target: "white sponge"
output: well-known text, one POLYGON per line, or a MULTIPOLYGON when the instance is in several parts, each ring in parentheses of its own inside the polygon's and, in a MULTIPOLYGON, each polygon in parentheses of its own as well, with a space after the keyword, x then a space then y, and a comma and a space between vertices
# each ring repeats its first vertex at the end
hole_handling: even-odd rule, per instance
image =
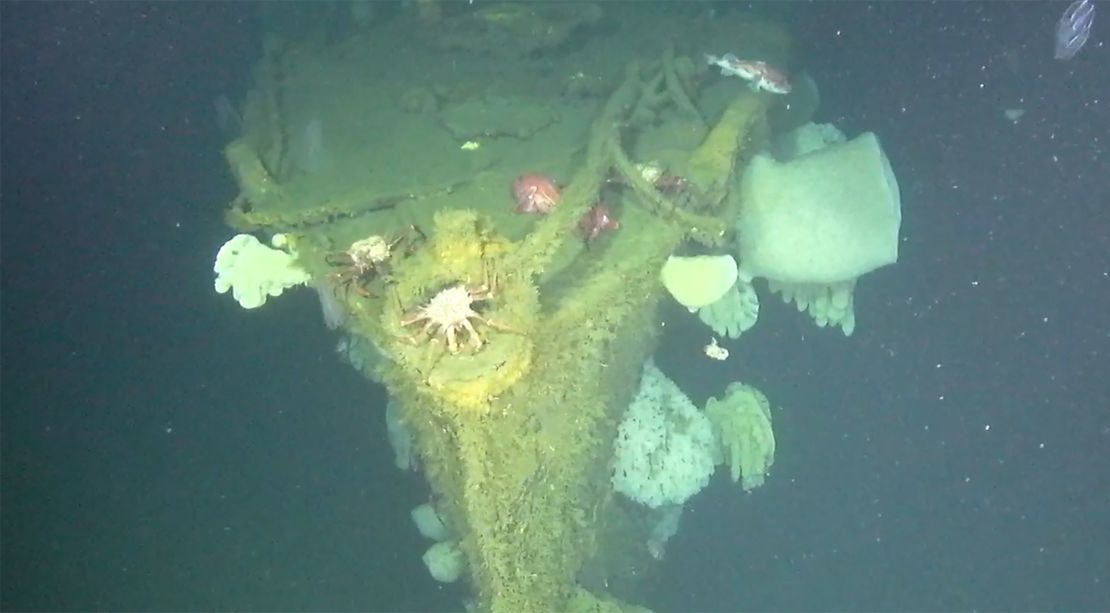
POLYGON ((667 504, 681 504, 704 487, 713 473, 718 452, 717 441, 709 421, 673 382, 649 361, 644 367, 638 393, 626 411, 618 430, 614 453, 612 482, 614 489, 631 499, 652 508, 667 504))
POLYGON ((450 532, 442 521, 436 509, 429 503, 424 503, 414 508, 411 512, 411 516, 420 533, 426 538, 438 541, 446 541, 450 539, 450 532))
MULTIPOLYGON (((231 289, 236 301, 246 310, 263 306, 268 296, 278 296, 287 288, 308 283, 312 277, 297 265, 295 257, 285 251, 265 246, 253 236, 248 234, 239 234, 227 241, 218 252, 214 266, 216 292, 222 294, 231 289)), ((285 235, 276 234, 271 242, 276 246, 283 246, 287 243, 285 235)))
POLYGON ((851 141, 828 146, 785 163, 780 163, 765 155, 754 155, 741 180, 742 206, 736 223, 741 265, 750 275, 785 283, 836 283, 856 278, 875 269, 897 261, 901 219, 900 192, 890 164, 874 134, 864 133, 851 141))
POLYGON ((660 277, 665 287, 678 302, 693 312, 720 299, 734 285, 738 275, 738 267, 734 258, 728 255, 702 255, 700 256, 670 256, 661 270, 660 277))
POLYGON ((394 452, 395 462, 397 468, 405 471, 413 469, 418 461, 414 438, 410 429, 401 414, 401 410, 398 403, 391 397, 387 402, 385 414, 386 419, 388 439, 394 452))
POLYGON ((423 555, 423 560, 433 578, 441 583, 452 583, 459 578, 466 567, 466 562, 463 554, 457 543, 452 541, 434 543, 423 555))

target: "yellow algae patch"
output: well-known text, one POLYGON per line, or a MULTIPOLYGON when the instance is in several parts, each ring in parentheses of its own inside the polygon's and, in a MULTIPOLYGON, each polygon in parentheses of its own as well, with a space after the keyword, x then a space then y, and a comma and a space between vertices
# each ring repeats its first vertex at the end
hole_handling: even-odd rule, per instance
POLYGON ((720 120, 712 129, 703 142, 690 156, 685 176, 708 197, 713 205, 720 202, 727 192, 726 186, 738 161, 738 155, 746 142, 750 139, 764 136, 756 128, 761 125, 765 126, 766 97, 750 92, 745 92, 736 98, 726 109, 720 120))
POLYGON ((507 241, 493 233, 473 210, 448 210, 436 213, 434 220, 434 234, 430 238, 429 249, 434 261, 428 264, 435 268, 426 272, 437 277, 455 278, 478 286, 487 282, 493 258, 505 252, 508 246, 507 241))
POLYGON ((382 313, 384 328, 394 337, 390 352, 400 366, 446 405, 474 409, 483 408, 527 373, 532 363, 533 342, 529 336, 538 313, 538 293, 529 279, 504 268, 503 255, 512 244, 490 230, 473 210, 439 211, 427 244, 397 268, 396 300, 388 301, 382 313))
POLYGON ((491 342, 472 354, 447 356, 437 362, 427 375, 426 382, 436 395, 449 402, 465 409, 475 409, 488 406, 489 401, 506 390, 528 371, 532 357, 532 343, 523 336, 501 333, 495 342, 491 342))

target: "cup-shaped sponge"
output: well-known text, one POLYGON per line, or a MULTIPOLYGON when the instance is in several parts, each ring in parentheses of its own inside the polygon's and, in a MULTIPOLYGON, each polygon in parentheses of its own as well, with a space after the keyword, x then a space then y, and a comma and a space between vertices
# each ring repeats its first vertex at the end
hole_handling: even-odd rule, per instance
POLYGON ((852 279, 897 260, 901 216, 899 187, 889 164, 874 134, 865 133, 850 141, 829 146, 782 164, 765 155, 755 156, 743 177, 741 185, 741 209, 737 222, 740 261, 744 270, 755 276, 788 283, 835 283, 852 279))
POLYGON ((690 257, 670 256, 660 272, 662 283, 676 300, 692 312, 720 300, 735 283, 738 276, 738 268, 735 259, 728 255, 702 255, 690 257))

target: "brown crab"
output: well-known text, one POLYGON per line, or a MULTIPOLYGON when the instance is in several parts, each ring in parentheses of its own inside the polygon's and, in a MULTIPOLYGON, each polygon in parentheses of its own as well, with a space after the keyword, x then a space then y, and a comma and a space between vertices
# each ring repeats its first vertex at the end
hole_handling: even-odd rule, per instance
POLYGON ((325 255, 325 263, 339 269, 328 276, 336 290, 341 288, 348 292, 353 286, 357 292, 364 296, 370 295, 365 287, 375 279, 387 275, 394 253, 394 248, 403 241, 408 241, 410 250, 416 238, 424 235, 414 226, 410 226, 407 230, 392 239, 388 239, 380 235, 373 235, 355 241, 344 251, 332 252, 325 255))

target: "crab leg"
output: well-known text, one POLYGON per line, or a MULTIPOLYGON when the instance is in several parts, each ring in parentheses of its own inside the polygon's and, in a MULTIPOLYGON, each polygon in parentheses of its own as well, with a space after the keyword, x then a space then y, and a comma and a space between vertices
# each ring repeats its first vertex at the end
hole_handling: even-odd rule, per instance
POLYGON ((450 353, 454 354, 458 353, 458 347, 456 337, 456 326, 448 326, 446 329, 446 334, 448 349, 450 353))
POLYGON ((503 332, 507 332, 517 334, 523 334, 521 331, 506 325, 497 322, 476 314, 471 316, 488 326, 503 332))
MULTIPOLYGON (((467 319, 463 319, 462 325, 470 336, 472 345, 476 351, 481 348, 483 344, 482 340, 472 323, 467 319)), ((476 315, 471 316, 480 319, 482 319, 476 315)))

